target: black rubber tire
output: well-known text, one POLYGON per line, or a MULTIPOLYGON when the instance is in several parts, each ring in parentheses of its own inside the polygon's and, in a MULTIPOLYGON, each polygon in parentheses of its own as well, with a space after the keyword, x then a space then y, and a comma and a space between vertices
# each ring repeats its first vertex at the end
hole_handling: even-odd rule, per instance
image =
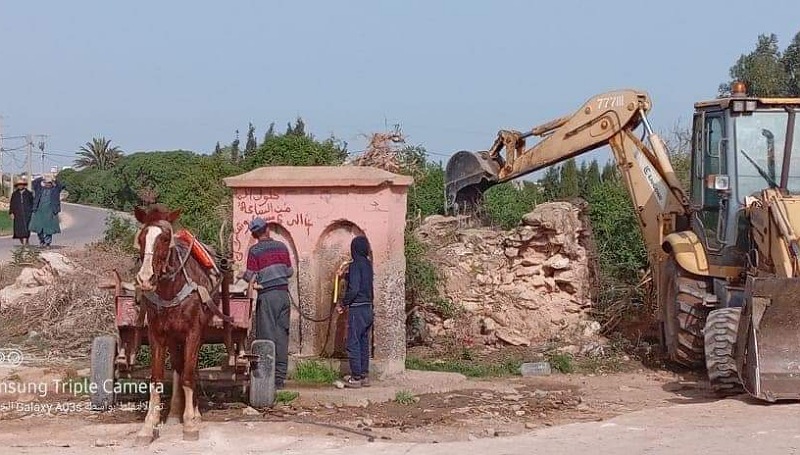
POLYGON ((665 309, 665 318, 671 320, 667 323, 675 328, 675 339, 665 339, 666 343, 671 346, 671 360, 678 365, 692 369, 703 368, 705 361, 705 344, 703 331, 708 310, 703 303, 704 298, 712 296, 707 290, 707 282, 699 277, 695 277, 682 269, 670 258, 665 268, 666 273, 671 276, 669 294, 673 300, 665 303, 671 307, 665 309))
POLYGON ((110 336, 101 336, 94 338, 91 349, 90 384, 90 399, 93 410, 107 410, 113 407, 115 400, 114 388, 115 376, 116 339, 110 336))
POLYGON ((738 376, 735 355, 735 349, 738 325, 740 317, 740 308, 723 308, 709 312, 704 330, 705 348, 705 362, 711 388, 716 393, 722 395, 736 395, 744 392, 738 376))
POLYGON ((692 293, 705 293, 704 282, 691 279, 687 277, 679 276, 677 280, 678 287, 676 301, 678 311, 677 315, 679 327, 678 338, 678 349, 676 353, 676 360, 686 366, 694 368, 702 367, 704 360, 704 336, 703 331, 705 324, 707 310, 703 305, 702 299, 692 293), (689 288, 692 292, 684 292, 689 288))
POLYGON ((273 407, 276 398, 275 381, 275 344, 270 340, 254 340, 251 346, 251 353, 258 356, 258 359, 251 362, 248 392, 249 396, 248 401, 251 407, 256 408, 273 407))

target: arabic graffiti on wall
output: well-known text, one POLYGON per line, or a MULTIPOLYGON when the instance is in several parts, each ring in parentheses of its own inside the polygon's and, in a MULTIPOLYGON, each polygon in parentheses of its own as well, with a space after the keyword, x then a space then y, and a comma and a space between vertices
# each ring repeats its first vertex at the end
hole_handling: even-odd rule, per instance
POLYGON ((280 199, 280 195, 276 193, 273 189, 263 188, 247 188, 242 191, 237 191, 236 196, 237 200, 251 199, 254 201, 259 201, 263 200, 267 201, 280 199))
POLYGON ((309 212, 295 210, 292 204, 283 201, 281 196, 271 189, 251 188, 236 193, 236 210, 245 217, 234 226, 234 260, 238 262, 243 260, 246 253, 245 248, 249 234, 248 225, 251 220, 256 217, 261 217, 269 223, 276 223, 291 231, 301 229, 305 230, 306 235, 310 235, 310 230, 314 225, 314 219, 309 212))

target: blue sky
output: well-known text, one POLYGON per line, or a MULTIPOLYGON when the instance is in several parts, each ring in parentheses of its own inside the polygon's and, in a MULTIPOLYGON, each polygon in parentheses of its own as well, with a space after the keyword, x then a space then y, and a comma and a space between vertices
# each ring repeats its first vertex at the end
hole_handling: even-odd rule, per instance
MULTIPOLYGON (((628 87, 648 90, 655 104, 650 118, 657 129, 667 130, 677 121, 688 122, 694 100, 715 97, 718 84, 728 78, 728 69, 740 54, 752 49, 759 33, 777 33, 783 48, 799 29, 797 1, 635 1, 394 1, 133 1, 0 1, 0 107, 5 135, 48 134, 46 166, 71 164, 73 152, 94 135, 104 135, 127 151, 182 149, 210 152, 217 141, 230 142, 237 127, 244 138, 249 120, 255 124, 259 140, 272 120, 282 129, 299 114, 316 136, 337 135, 357 151, 365 145, 361 136, 400 122, 411 143, 423 145, 443 161, 456 150, 488 148, 499 128, 524 129, 574 111, 591 95, 613 89, 628 87)), ((5 172, 24 163, 24 155, 19 151, 4 158, 5 172)), ((20 144, 7 140, 5 148, 20 144)), ((606 151, 591 156, 608 157, 606 151)))

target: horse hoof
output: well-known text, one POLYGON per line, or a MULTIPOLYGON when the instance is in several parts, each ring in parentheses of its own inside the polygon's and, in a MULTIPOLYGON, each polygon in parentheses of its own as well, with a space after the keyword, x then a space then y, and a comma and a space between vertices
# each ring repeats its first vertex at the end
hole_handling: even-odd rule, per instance
POLYGON ((173 425, 181 423, 181 421, 180 417, 174 416, 168 416, 166 423, 168 425, 173 425))
POLYGON ((195 430, 193 431, 183 431, 183 440, 186 441, 195 441, 199 440, 199 430, 195 430))

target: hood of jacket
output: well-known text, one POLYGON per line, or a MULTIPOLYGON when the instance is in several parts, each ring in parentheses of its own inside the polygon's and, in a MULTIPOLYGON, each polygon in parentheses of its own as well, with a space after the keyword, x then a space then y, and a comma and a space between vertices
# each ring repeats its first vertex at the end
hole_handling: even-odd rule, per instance
POLYGON ((368 240, 365 236, 356 236, 351 242, 350 249, 353 260, 360 258, 368 259, 370 252, 370 248, 368 240))

